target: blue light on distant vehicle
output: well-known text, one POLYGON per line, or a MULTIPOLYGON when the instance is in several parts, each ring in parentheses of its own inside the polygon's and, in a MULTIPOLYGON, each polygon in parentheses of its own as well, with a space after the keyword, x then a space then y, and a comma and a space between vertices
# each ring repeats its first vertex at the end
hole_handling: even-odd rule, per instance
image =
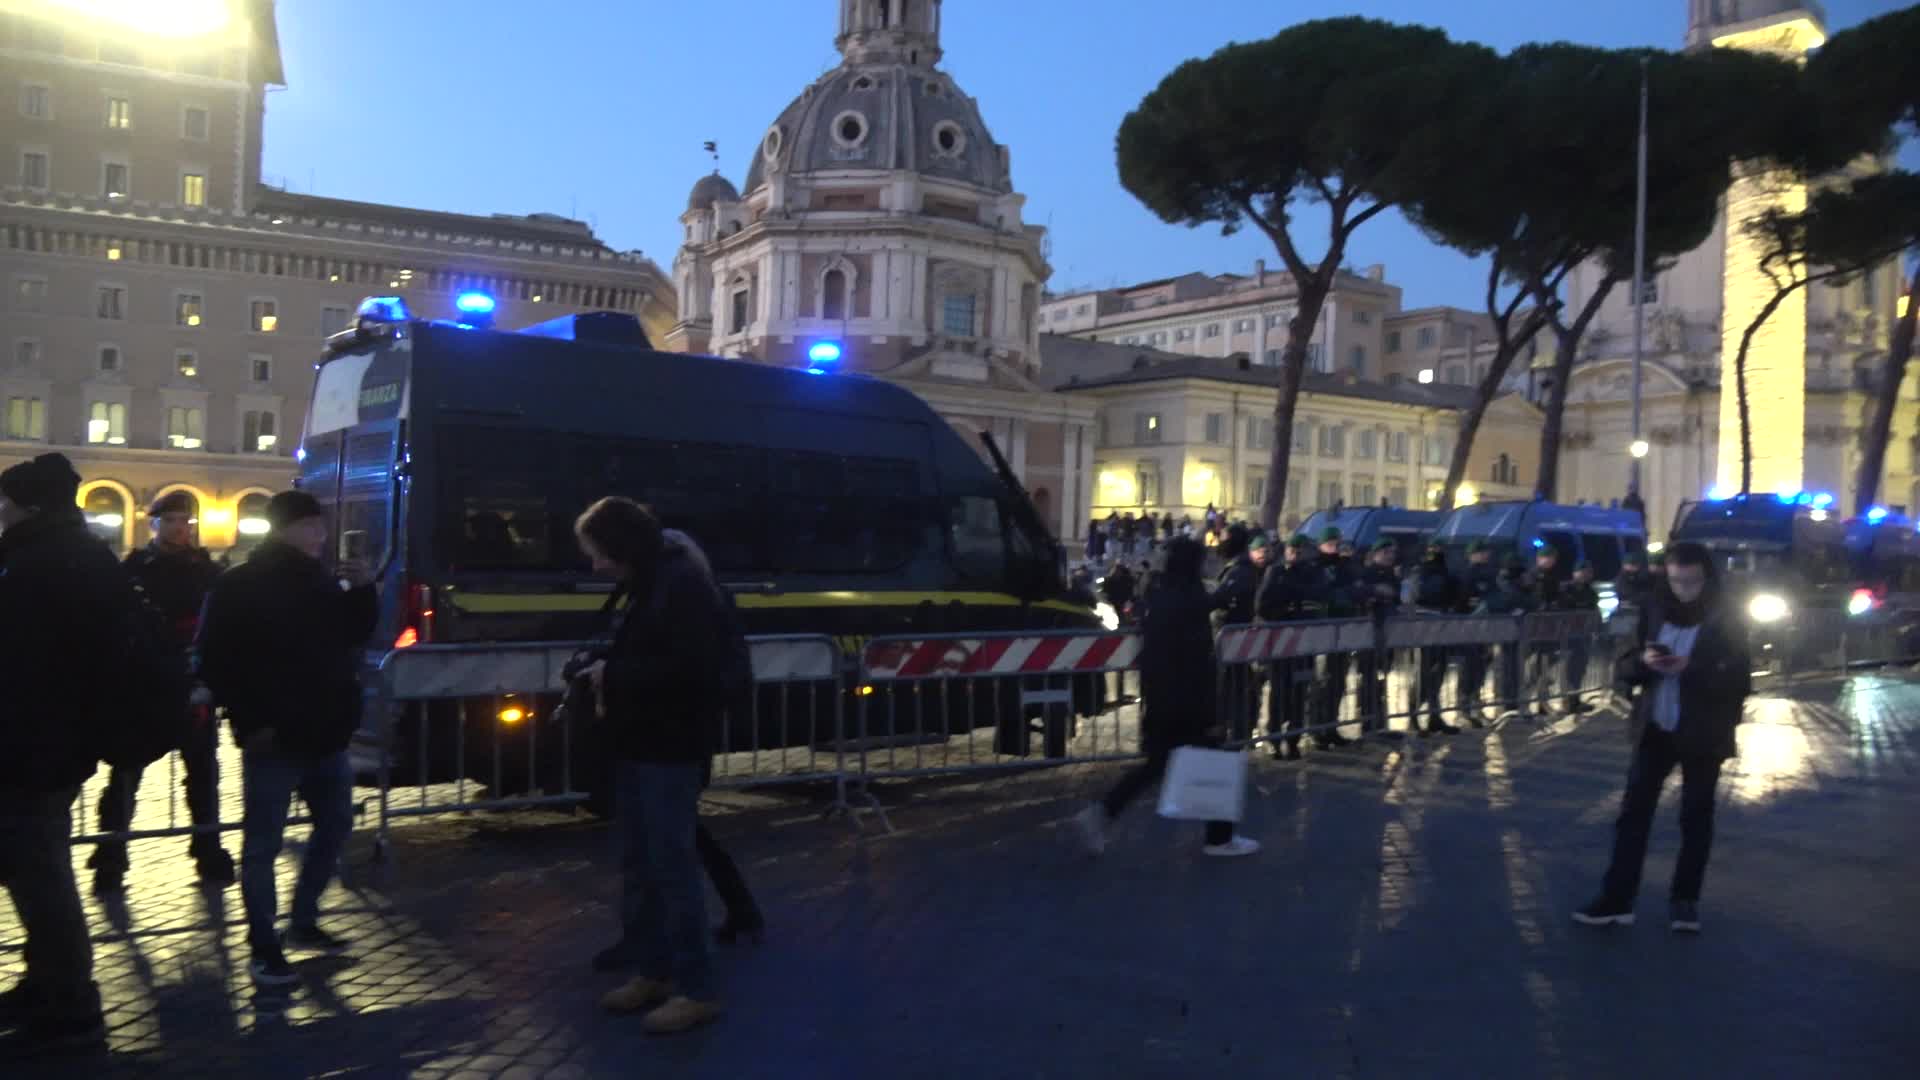
POLYGON ((836 341, 819 341, 810 346, 807 356, 810 362, 816 368, 837 363, 842 359, 843 351, 841 344, 836 341))
POLYGON ((1811 505, 1816 508, 1821 509, 1825 509, 1831 507, 1836 501, 1834 496, 1829 493, 1817 493, 1812 498, 1811 505))
POLYGON ((496 300, 484 292, 470 291, 459 294, 456 299, 455 306, 462 314, 485 316, 493 314, 496 308, 496 300))
POLYGON ((1871 524, 1877 524, 1885 520, 1889 515, 1889 511, 1883 507, 1876 506, 1869 509, 1865 516, 1866 520, 1871 524))
POLYGON ((1724 501, 1731 497, 1731 492, 1724 485, 1715 485, 1708 492, 1706 497, 1710 501, 1724 501))
POLYGON ((396 296, 377 296, 365 298, 359 308, 357 314, 359 318, 382 322, 406 322, 412 318, 409 308, 403 298, 396 296))

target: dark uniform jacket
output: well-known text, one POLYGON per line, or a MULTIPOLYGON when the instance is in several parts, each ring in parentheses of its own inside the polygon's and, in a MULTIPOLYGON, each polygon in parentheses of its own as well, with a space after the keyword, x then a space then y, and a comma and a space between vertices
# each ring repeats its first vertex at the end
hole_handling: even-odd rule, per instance
POLYGON ((1252 622, 1255 613, 1256 595, 1260 581, 1258 569, 1247 554, 1243 553, 1229 561, 1220 574, 1210 599, 1221 626, 1244 625, 1252 622))
POLYGON ((1331 556, 1321 553, 1316 564, 1321 573, 1327 599, 1327 616, 1336 618, 1352 616, 1361 610, 1362 595, 1359 586, 1359 578, 1350 560, 1338 555, 1331 556))
POLYGON ((236 743, 244 744, 258 731, 272 728, 274 750, 297 757, 318 758, 345 750, 359 724, 363 704, 358 670, 361 652, 377 624, 378 600, 374 586, 346 589, 324 564, 289 545, 271 539, 253 551, 248 560, 219 576, 209 594, 196 645, 201 677, 227 713, 236 743))
POLYGON ((1461 612, 1465 605, 1466 590, 1461 581, 1453 575, 1443 560, 1426 560, 1415 570, 1414 587, 1414 606, 1422 612, 1437 614, 1453 614, 1461 612))
POLYGON ((1324 573, 1314 560, 1304 559, 1291 565, 1276 563, 1268 568, 1257 595, 1256 608, 1259 619, 1269 622, 1301 621, 1325 617, 1328 603, 1328 591, 1324 573))
POLYGON ((207 594, 220 572, 207 551, 196 547, 173 550, 164 548, 156 543, 127 555, 125 566, 166 620, 180 646, 185 649, 193 643, 207 594))
POLYGON ((0 534, 0 686, 5 686, 6 704, 0 711, 0 791, 56 792, 82 783, 94 773, 99 748, 82 709, 74 707, 101 672, 102 657, 113 656, 112 613, 132 602, 129 578, 109 548, 90 532, 79 510, 43 511, 0 534))

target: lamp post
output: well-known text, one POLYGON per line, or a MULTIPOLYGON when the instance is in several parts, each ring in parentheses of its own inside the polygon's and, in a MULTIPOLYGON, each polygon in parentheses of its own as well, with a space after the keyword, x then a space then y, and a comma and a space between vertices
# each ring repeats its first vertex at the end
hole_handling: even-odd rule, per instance
POLYGON ((1629 505, 1641 508, 1641 473, 1646 444, 1642 437, 1642 408, 1646 225, 1647 211, 1649 58, 1644 56, 1640 60, 1641 76, 1637 149, 1636 210, 1634 243, 1631 420, 1632 445, 1635 450, 1630 466, 1628 488, 1629 505))

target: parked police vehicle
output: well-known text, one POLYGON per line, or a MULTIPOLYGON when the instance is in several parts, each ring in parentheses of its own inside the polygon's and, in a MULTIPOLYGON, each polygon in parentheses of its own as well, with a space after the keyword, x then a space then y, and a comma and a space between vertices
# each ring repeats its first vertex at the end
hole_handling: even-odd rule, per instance
POLYGON ((1358 551, 1370 551, 1380 539, 1392 539, 1398 546, 1401 566, 1415 566, 1422 560, 1424 543, 1434 532, 1444 515, 1437 511, 1424 511, 1385 506, 1369 507, 1337 507, 1316 511, 1307 518, 1300 531, 1317 542, 1328 528, 1337 528, 1344 540, 1352 542, 1358 551))
POLYGON ((1491 548, 1496 566, 1515 556, 1531 567, 1539 550, 1550 546, 1559 552, 1560 566, 1569 572, 1581 561, 1592 562, 1603 616, 1610 618, 1620 602, 1614 586, 1627 556, 1646 554, 1647 536, 1643 516, 1631 510, 1593 505, 1561 505, 1542 500, 1481 502, 1447 511, 1434 533, 1456 573, 1464 572, 1469 548, 1477 541, 1491 548))
MULTIPOLYGON (((1063 552, 990 443, 998 472, 922 399, 885 381, 833 373, 837 351, 816 346, 808 371, 653 350, 635 318, 614 312, 571 316, 513 333, 489 328, 492 300, 468 293, 458 301, 465 323, 414 320, 399 297, 365 301, 354 326, 328 339, 299 455, 300 484, 327 507, 341 556, 379 567, 383 610, 367 663, 418 644, 583 640, 599 632, 610 586, 592 577, 571 533, 574 520, 594 499, 611 493, 635 498, 700 544, 736 603, 747 634, 806 633, 836 635, 851 656, 867 637, 886 634, 1075 629, 1097 626, 1092 610, 1066 593, 1063 552)), ((556 701, 546 698, 500 703, 456 682, 447 693, 477 696, 405 711, 389 749, 399 765, 442 777, 455 769, 490 777, 494 738, 539 739, 556 701), (454 716, 465 726, 466 763, 453 762, 454 716), (405 761, 420 745, 431 745, 431 762, 405 761), (432 717, 432 741, 417 736, 422 716, 432 717)), ((796 738, 765 708, 761 724, 730 727, 731 750, 796 738)), ((993 711, 946 710, 956 722, 1012 722, 998 700, 993 711)), ((1065 747, 1058 724, 1049 730, 1049 750, 1065 747)), ((822 717, 834 716, 828 701, 812 703, 822 717)))
POLYGON ((1776 663, 1800 665, 1832 647, 1845 620, 1872 615, 1904 624, 1920 593, 1920 545, 1906 519, 1878 507, 1856 519, 1841 521, 1832 495, 1821 493, 1764 493, 1682 502, 1670 539, 1703 543, 1726 573, 1727 587, 1748 619, 1753 646, 1776 663), (1799 654, 1787 655, 1791 644, 1799 654))

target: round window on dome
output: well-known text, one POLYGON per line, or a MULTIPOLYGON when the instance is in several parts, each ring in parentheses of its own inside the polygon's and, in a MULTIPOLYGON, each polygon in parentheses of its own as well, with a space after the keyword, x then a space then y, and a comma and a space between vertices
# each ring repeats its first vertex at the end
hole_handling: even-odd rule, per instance
POLYGON ((966 136, 964 131, 958 124, 951 121, 942 121, 933 128, 933 141, 936 153, 942 156, 957 157, 964 151, 966 144, 966 136))
POLYGON ((856 91, 864 91, 873 89, 876 83, 870 76, 862 75, 855 78, 851 84, 851 88, 856 91))
POLYGON ((851 110, 840 114, 835 118, 831 129, 835 141, 844 147, 855 148, 863 144, 868 134, 868 123, 862 114, 851 110))
POLYGON ((762 151, 765 158, 770 162, 777 159, 783 146, 783 131, 777 126, 768 131, 763 140, 762 151))

